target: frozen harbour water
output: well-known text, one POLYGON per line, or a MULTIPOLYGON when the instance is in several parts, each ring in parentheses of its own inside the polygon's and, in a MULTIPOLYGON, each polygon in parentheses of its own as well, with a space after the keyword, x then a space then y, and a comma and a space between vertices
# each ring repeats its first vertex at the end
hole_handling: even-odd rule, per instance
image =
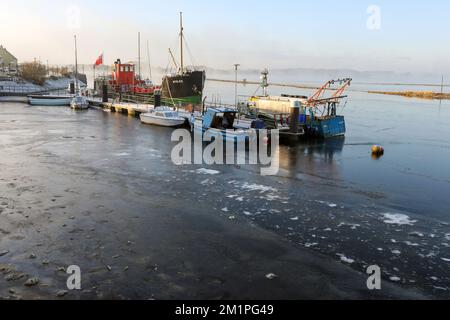
POLYGON ((0 257, 0 297, 17 296, 26 298, 55 297, 56 292, 64 290, 67 276, 63 271, 70 265, 79 265, 83 271, 83 291, 69 293, 66 298, 222 299, 241 298, 394 298, 449 297, 449 222, 438 203, 429 202, 430 214, 420 214, 420 210, 410 210, 411 202, 389 196, 383 186, 363 185, 347 175, 342 163, 351 162, 360 174, 374 163, 361 147, 346 142, 342 145, 304 145, 282 148, 282 167, 278 176, 264 178, 253 166, 174 166, 170 160, 170 130, 143 126, 134 118, 92 110, 81 114, 65 108, 35 107, 12 103, 0 105, 0 143, 2 172, 0 176, 0 252, 8 252, 0 257), (384 281, 381 293, 367 291, 365 269, 374 264, 381 266, 384 281), (22 284, 31 277, 40 278, 40 284, 28 289, 22 284), (276 274, 277 278, 267 279, 267 274, 276 274))

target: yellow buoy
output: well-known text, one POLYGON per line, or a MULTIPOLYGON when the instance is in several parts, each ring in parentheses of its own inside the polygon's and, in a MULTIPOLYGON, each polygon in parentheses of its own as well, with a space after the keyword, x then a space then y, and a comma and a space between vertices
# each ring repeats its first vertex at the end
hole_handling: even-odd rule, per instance
POLYGON ((372 154, 375 155, 383 155, 384 153, 384 149, 383 147, 378 145, 374 145, 373 147, 372 145, 372 154))

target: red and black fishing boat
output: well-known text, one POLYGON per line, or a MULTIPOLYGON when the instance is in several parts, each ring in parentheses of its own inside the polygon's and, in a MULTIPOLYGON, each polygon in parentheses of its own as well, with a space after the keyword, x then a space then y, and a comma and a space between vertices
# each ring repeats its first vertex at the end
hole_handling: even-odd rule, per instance
POLYGON ((160 89, 160 87, 155 85, 149 80, 141 80, 139 76, 137 76, 135 72, 136 68, 135 64, 131 63, 122 63, 120 59, 117 59, 113 66, 113 70, 111 76, 96 79, 95 84, 95 89, 101 94, 102 89, 104 84, 106 84, 109 92, 120 94, 138 94, 153 95, 155 91, 160 89))

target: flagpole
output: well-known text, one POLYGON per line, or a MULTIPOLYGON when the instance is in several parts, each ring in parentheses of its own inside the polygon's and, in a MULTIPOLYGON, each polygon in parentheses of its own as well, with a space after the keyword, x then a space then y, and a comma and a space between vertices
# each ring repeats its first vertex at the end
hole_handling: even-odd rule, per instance
POLYGON ((93 69, 93 90, 95 94, 95 88, 96 90, 95 85, 95 78, 96 64, 94 64, 93 69))

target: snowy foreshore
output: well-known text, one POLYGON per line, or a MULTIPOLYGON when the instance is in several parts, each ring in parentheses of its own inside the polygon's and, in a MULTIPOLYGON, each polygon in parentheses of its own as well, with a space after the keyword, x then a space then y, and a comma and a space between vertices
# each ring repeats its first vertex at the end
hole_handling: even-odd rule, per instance
MULTIPOLYGON (((51 79, 53 78, 47 79, 43 85, 37 85, 22 79, 18 79, 10 80, 0 81, 0 96, 23 96, 29 94, 44 92, 48 91, 65 90, 68 88, 70 83, 74 81, 74 77, 60 77, 62 78, 51 79)), ((82 82, 82 86, 86 86, 82 82)))

